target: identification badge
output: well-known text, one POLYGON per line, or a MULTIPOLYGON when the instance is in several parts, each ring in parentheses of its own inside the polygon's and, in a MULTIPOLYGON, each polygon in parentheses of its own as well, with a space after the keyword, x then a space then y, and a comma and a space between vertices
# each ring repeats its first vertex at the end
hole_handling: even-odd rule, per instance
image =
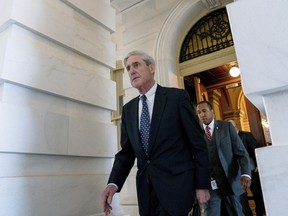
POLYGON ((216 181, 217 180, 211 180, 211 186, 212 190, 214 190, 218 189, 218 187, 216 181))

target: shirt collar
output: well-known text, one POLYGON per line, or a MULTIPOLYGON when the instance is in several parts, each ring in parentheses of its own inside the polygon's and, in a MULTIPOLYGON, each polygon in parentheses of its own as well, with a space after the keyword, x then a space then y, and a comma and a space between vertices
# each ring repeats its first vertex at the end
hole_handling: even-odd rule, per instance
MULTIPOLYGON (((155 84, 151 87, 153 88, 149 88, 151 89, 147 92, 146 92, 145 96, 146 95, 148 101, 151 101, 151 99, 154 95, 155 96, 156 91, 157 87, 157 83, 155 81, 155 84)), ((142 96, 141 94, 140 97, 142 96)))
POLYGON ((214 119, 211 119, 213 120, 209 123, 211 124, 205 125, 207 124, 203 124, 203 128, 205 129, 208 125, 209 127, 211 132, 212 130, 213 132, 214 126, 214 119))

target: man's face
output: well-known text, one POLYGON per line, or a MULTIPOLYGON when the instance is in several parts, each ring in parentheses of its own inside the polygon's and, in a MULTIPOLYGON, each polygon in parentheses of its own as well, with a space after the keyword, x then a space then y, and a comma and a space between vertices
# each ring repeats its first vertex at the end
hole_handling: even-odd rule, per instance
POLYGON ((210 124, 214 117, 213 109, 212 111, 207 103, 202 103, 197 105, 197 113, 199 118, 202 123, 206 125, 210 124))
POLYGON ((132 86, 137 89, 141 92, 143 89, 143 91, 148 87, 150 88, 151 83, 154 83, 154 78, 155 66, 153 65, 149 65, 147 66, 145 62, 141 59, 141 56, 135 55, 134 56, 130 56, 127 60, 126 67, 126 69, 128 72, 130 80, 132 86))

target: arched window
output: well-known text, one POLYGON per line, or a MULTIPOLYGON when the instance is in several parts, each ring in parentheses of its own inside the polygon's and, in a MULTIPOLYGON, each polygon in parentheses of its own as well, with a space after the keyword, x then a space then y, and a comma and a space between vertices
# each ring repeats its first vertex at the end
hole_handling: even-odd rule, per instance
POLYGON ((226 8, 222 8, 212 12, 207 15, 199 20, 190 30, 185 38, 181 48, 180 55, 180 63, 184 62, 197 57, 217 51, 234 45, 227 13, 226 8))

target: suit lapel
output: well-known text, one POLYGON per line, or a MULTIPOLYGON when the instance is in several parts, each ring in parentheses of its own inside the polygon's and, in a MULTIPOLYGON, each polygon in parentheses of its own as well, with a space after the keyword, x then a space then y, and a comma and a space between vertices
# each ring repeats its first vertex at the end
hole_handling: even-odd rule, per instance
POLYGON ((142 147, 141 140, 140 142, 139 125, 139 113, 138 115, 139 109, 138 111, 139 105, 139 97, 137 97, 132 101, 131 108, 128 112, 127 112, 130 117, 125 119, 127 119, 126 125, 131 125, 130 129, 132 133, 133 139, 131 139, 136 141, 136 145, 140 150, 140 151, 144 153, 142 147))
POLYGON ((166 89, 158 85, 157 88, 154 101, 154 105, 153 109, 151 126, 150 130, 150 134, 149 147, 148 152, 150 152, 152 148, 156 138, 156 136, 158 132, 159 126, 162 118, 162 114, 163 114, 167 99, 166 96, 166 89))
POLYGON ((220 129, 221 125, 218 124, 220 123, 216 120, 214 120, 214 126, 213 137, 216 143, 217 148, 219 151, 220 143, 220 138, 221 136, 219 132, 221 131, 220 129))

